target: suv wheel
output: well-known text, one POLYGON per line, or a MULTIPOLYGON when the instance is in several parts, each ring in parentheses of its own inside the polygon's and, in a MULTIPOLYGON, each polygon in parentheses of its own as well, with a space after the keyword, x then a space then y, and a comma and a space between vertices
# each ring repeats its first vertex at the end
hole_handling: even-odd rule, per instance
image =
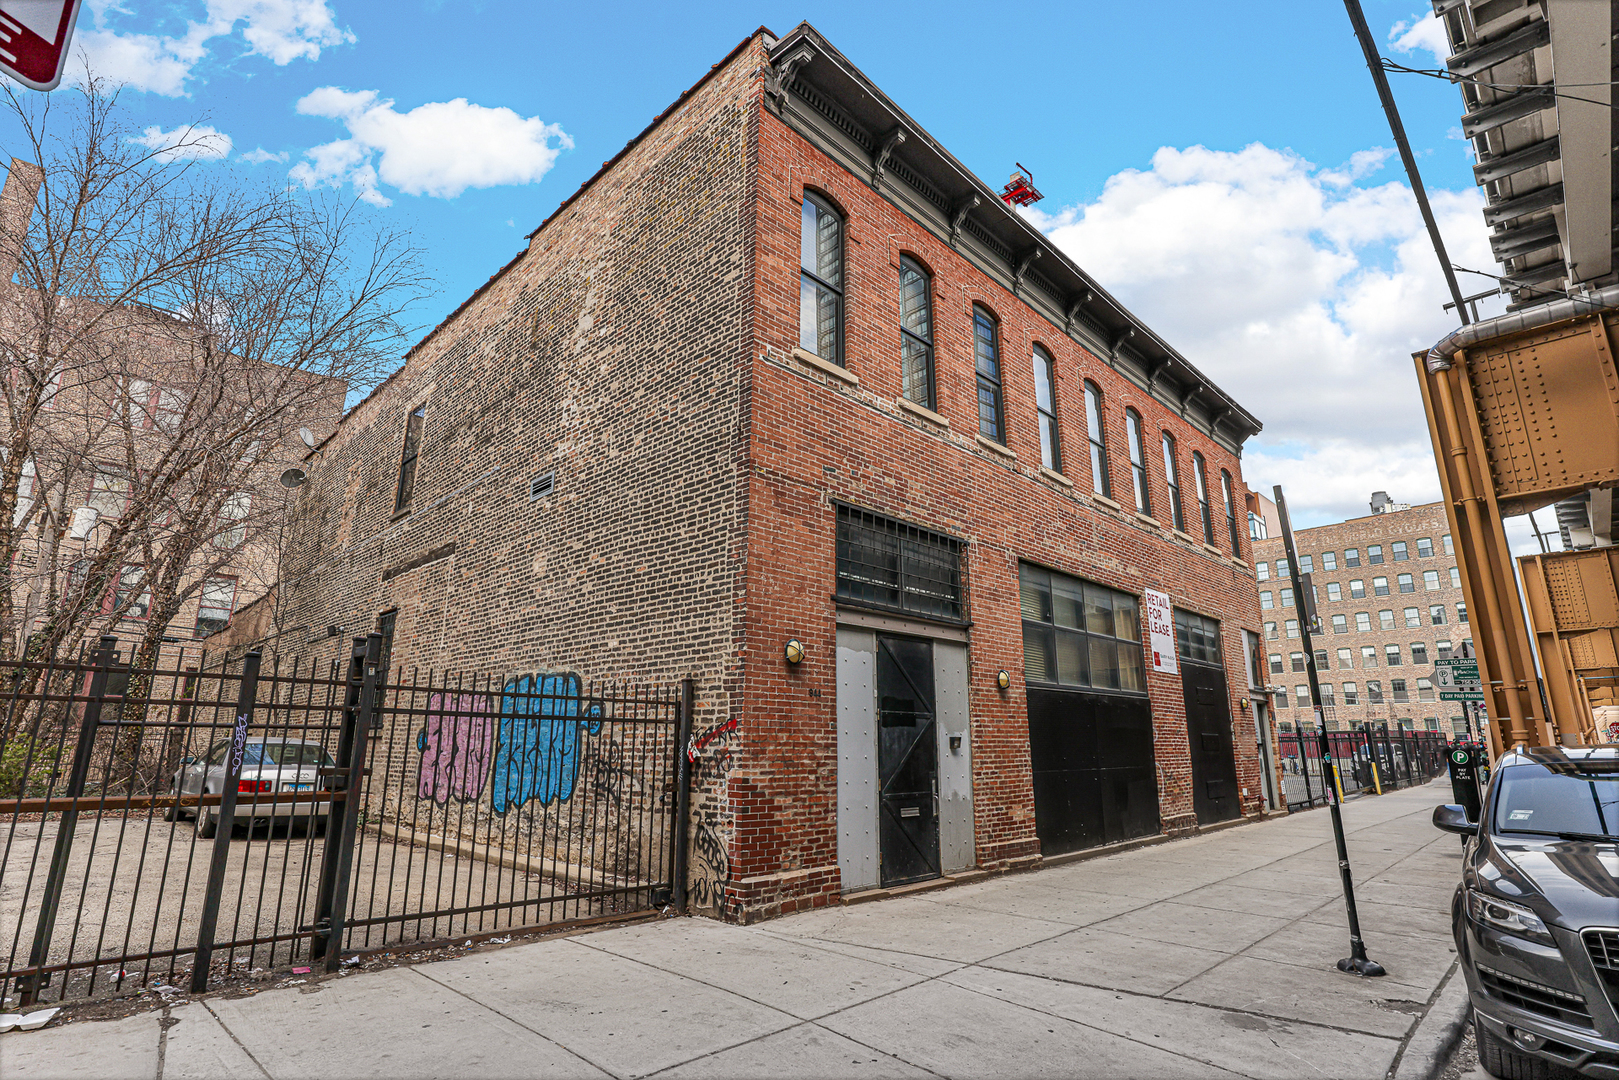
POLYGON ((1551 1064, 1543 1059, 1522 1053, 1500 1040, 1475 1018, 1474 1024, 1476 1035, 1479 1062, 1486 1072, 1503 1080, 1549 1080, 1551 1073, 1551 1064))

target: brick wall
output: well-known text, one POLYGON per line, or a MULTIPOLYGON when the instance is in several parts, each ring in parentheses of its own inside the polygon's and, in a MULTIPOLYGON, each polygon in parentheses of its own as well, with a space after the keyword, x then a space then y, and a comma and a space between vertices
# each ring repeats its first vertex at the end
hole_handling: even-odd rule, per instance
MULTIPOLYGON (((1191 453, 1205 454, 1213 488, 1223 467, 1243 491, 1238 457, 985 276, 948 245, 768 113, 761 118, 750 481, 743 737, 747 751, 730 776, 737 835, 733 869, 737 902, 749 917, 821 902, 836 891, 835 498, 967 539, 971 614, 970 697, 978 858, 981 866, 1004 866, 1036 854, 1018 595, 1018 560, 1024 559, 1136 594, 1147 586, 1168 592, 1178 605, 1221 620, 1245 812, 1258 811, 1261 789, 1250 719, 1237 715, 1236 700, 1247 695, 1241 629, 1259 629, 1256 594, 1249 566, 1118 506, 1093 498, 1083 411, 1083 379, 1093 379, 1103 391, 1114 490, 1119 502, 1131 502, 1124 410, 1131 405, 1143 416, 1153 507, 1169 505, 1157 433, 1168 428, 1178 441, 1188 528, 1201 532, 1191 480, 1191 453), (797 360, 800 204, 806 187, 827 196, 847 217, 845 356, 857 386, 797 360), (933 273, 938 408, 948 429, 900 407, 898 264, 903 253, 933 273), (979 444, 970 310, 976 300, 1000 317, 1009 456, 979 444), (1037 341, 1056 361, 1057 411, 1067 480, 1041 473, 1031 351, 1037 341), (803 640, 809 653, 799 666, 782 662, 782 642, 803 640), (994 688, 1002 667, 1014 677, 1009 692, 994 688)), ((1179 676, 1149 674, 1164 824, 1172 830, 1193 826, 1185 713, 1179 676)), ((1214 487, 1215 541, 1230 547, 1219 493, 1214 487)))

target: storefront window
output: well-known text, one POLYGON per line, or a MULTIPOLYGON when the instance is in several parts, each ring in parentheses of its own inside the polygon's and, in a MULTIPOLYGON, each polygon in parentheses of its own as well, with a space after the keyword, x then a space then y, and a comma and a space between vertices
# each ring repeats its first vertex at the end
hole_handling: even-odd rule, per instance
POLYGON ((1023 625, 1025 679, 1032 682, 1146 693, 1137 598, 1107 587, 1025 564, 1020 567, 1020 596, 1023 625))

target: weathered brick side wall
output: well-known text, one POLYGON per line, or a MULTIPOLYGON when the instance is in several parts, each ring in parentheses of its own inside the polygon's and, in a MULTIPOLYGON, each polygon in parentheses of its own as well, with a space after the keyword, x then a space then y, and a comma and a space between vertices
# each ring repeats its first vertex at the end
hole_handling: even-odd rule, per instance
MULTIPOLYGON (((1295 541, 1299 555, 1312 557, 1318 609, 1325 633, 1313 639, 1314 649, 1327 652, 1328 668, 1318 672, 1319 682, 1333 685, 1335 706, 1327 715, 1329 730, 1348 730, 1365 721, 1386 722, 1393 729, 1401 718, 1414 720, 1415 729, 1423 729, 1425 719, 1437 719, 1441 733, 1451 734, 1451 719, 1464 713, 1460 702, 1448 702, 1419 700, 1417 678, 1432 678, 1437 641, 1449 640, 1460 656, 1460 642, 1472 640, 1471 624, 1457 622, 1457 604, 1466 604, 1463 589, 1451 586, 1450 569, 1458 564, 1455 554, 1445 552, 1443 538, 1450 530, 1443 504, 1435 502, 1400 511, 1363 516, 1338 523, 1296 530, 1295 541), (1385 701, 1377 705, 1368 704, 1366 686, 1369 679, 1382 681, 1385 701), (1407 679, 1410 701, 1394 702, 1389 681, 1394 678, 1407 679), (1426 644, 1430 662, 1420 666, 1411 664, 1411 643, 1426 644), (1344 681, 1356 682, 1360 703, 1346 706, 1341 690, 1344 681), (1399 645, 1403 666, 1387 667, 1385 645, 1399 645), (1365 668, 1360 650, 1366 644, 1376 648, 1377 667, 1365 668), (1422 624, 1414 628, 1405 625, 1403 614, 1406 607, 1417 607, 1422 624), (1345 548, 1359 549, 1361 566, 1350 568, 1343 563, 1345 548), (1415 592, 1399 593, 1398 574, 1412 573, 1415 592), (1429 612, 1430 605, 1445 605, 1445 624, 1433 625, 1429 612), (1369 613, 1372 631, 1356 632, 1355 614, 1369 613), (1438 571, 1440 589, 1424 588, 1423 571, 1438 571), (1395 614, 1395 629, 1383 630, 1378 617, 1382 609, 1395 614), (1382 544, 1384 563, 1368 563, 1368 547, 1382 544), (1409 559, 1394 562, 1393 542, 1406 542, 1409 559), (1365 598, 1353 599, 1349 587, 1352 579, 1364 581, 1365 598), (1373 578, 1388 578, 1389 595, 1375 596, 1373 578), (1431 539, 1434 555, 1418 557, 1418 539, 1431 539), (1331 616, 1344 615, 1348 633, 1335 634, 1331 616), (1349 647, 1353 668, 1343 668, 1336 652, 1349 647), (1324 570, 1324 552, 1335 552, 1337 570, 1324 570), (1328 584, 1339 584, 1342 600, 1330 601, 1328 584)), ((1292 670, 1291 652, 1302 651, 1302 640, 1286 637, 1285 621, 1297 617, 1295 608, 1281 606, 1280 594, 1292 581, 1276 577, 1276 563, 1287 556, 1280 536, 1255 542, 1255 559, 1267 563, 1271 579, 1256 583, 1256 589, 1272 592, 1274 608, 1261 610, 1262 620, 1276 624, 1276 636, 1264 642, 1269 684, 1287 687, 1287 701, 1274 710, 1276 718, 1297 728, 1313 718, 1310 708, 1299 708, 1296 687, 1307 683, 1307 673, 1292 670), (1269 672, 1271 654, 1281 657, 1282 673, 1269 672)))
MULTIPOLYGON (((1036 854, 1018 591, 1019 558, 1140 595, 1144 586, 1162 589, 1180 605, 1221 621, 1245 813, 1258 813, 1263 799, 1252 723, 1235 705, 1247 693, 1241 630, 1261 626, 1245 528, 1241 564, 1203 547, 1193 491, 1191 453, 1202 450, 1214 486, 1223 467, 1243 491, 1239 458, 995 283, 949 246, 765 111, 760 120, 755 328, 742 735, 747 749, 729 777, 737 832, 731 872, 737 904, 748 919, 829 902, 838 892, 836 820, 835 513, 831 500, 839 499, 955 535, 969 541, 970 699, 978 862, 988 868, 1028 861, 1036 854), (798 337, 800 206, 806 185, 830 198, 848 217, 846 365, 860 382, 854 387, 790 358, 798 337), (1187 522, 1197 541, 1092 497, 1081 382, 1088 377, 1103 389, 1114 494, 1131 503, 1124 409, 1133 405, 1143 417, 1153 506, 1167 521, 1168 500, 1157 433, 1166 427, 1177 438, 1187 522), (937 402, 949 430, 900 409, 898 274, 903 253, 933 272, 937 402), (1000 319, 1010 459, 979 445, 970 308, 978 300, 1000 319), (1035 341, 1056 360, 1059 426, 1068 485, 1041 473, 1032 367, 1035 341), (799 666, 785 664, 781 647, 789 637, 803 641, 808 655, 799 666), (1009 692, 993 685, 1002 667, 1013 676, 1009 692)), ((1169 832, 1194 827, 1184 701, 1180 676, 1149 674, 1163 821, 1169 832)), ((1219 494, 1212 489, 1217 543, 1230 547, 1219 494)))
MULTIPOLYGON (((283 622, 342 632, 305 645, 306 652, 337 656, 384 611, 397 609, 392 656, 395 666, 510 673, 564 670, 591 679, 671 683, 689 675, 698 681, 697 731, 721 724, 734 707, 735 599, 741 589, 746 488, 739 483, 747 378, 750 134, 762 44, 755 36, 534 235, 529 247, 411 352, 401 370, 349 414, 336 435, 313 455, 299 502, 300 531, 287 559, 283 622), (393 514, 406 414, 427 403, 414 495, 407 515, 393 514), (555 493, 530 501, 530 480, 554 472, 555 493)), ((723 773, 711 777, 697 818, 725 836, 723 773)))

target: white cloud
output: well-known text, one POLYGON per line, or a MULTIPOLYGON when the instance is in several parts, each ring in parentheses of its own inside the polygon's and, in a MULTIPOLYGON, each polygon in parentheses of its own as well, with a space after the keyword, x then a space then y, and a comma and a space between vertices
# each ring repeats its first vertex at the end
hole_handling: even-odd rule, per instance
POLYGON ((130 141, 158 152, 159 157, 171 160, 215 160, 227 157, 232 150, 233 142, 230 136, 206 125, 185 125, 166 132, 155 124, 146 128, 140 136, 131 137, 130 141))
MULTIPOLYGON (((1320 169, 1294 154, 1255 144, 1238 151, 1160 148, 1148 168, 1113 175, 1096 201, 1051 215, 1029 210, 1030 219, 1117 297, 1264 423, 1265 431, 1247 445, 1243 469, 1248 483, 1260 491, 1282 482, 1301 525, 1366 513, 1369 493, 1382 488, 1403 502, 1436 500, 1438 483, 1411 356, 1454 328, 1458 320, 1441 308, 1449 295, 1409 190, 1403 183, 1356 184, 1387 152, 1365 150, 1337 169, 1320 169)), ((1429 192, 1453 261, 1497 273, 1489 248, 1477 190, 1429 192)), ((1482 278, 1463 278, 1467 292, 1487 287, 1482 278)))
POLYGON ((346 91, 336 87, 322 87, 297 102, 298 112, 339 121, 349 130, 349 138, 315 146, 291 171, 291 176, 307 186, 353 184, 362 198, 381 206, 391 202, 378 188, 383 183, 406 194, 453 198, 467 189, 537 182, 550 170, 561 150, 573 148, 572 139, 558 126, 522 116, 505 107, 491 108, 469 103, 465 98, 424 104, 402 114, 374 91, 346 91))
POLYGON ((1396 22, 1389 32, 1387 39, 1394 49, 1407 54, 1412 54, 1420 50, 1430 53, 1437 66, 1443 67, 1450 54, 1449 42, 1443 25, 1430 10, 1422 17, 1415 17, 1410 21, 1396 22))
POLYGON ((239 155, 239 160, 252 164, 262 164, 270 162, 285 163, 289 158, 289 154, 284 151, 277 153, 271 153, 260 147, 245 152, 239 155))
POLYGON ((326 0, 206 0, 199 19, 186 20, 184 32, 174 35, 122 31, 119 27, 130 13, 108 0, 90 4, 91 26, 79 26, 67 76, 81 82, 87 72, 132 89, 172 97, 185 96, 195 68, 208 56, 211 41, 234 34, 239 26, 245 47, 242 55, 263 57, 281 67, 297 59, 318 59, 321 49, 355 41, 354 34, 338 26, 326 0))

